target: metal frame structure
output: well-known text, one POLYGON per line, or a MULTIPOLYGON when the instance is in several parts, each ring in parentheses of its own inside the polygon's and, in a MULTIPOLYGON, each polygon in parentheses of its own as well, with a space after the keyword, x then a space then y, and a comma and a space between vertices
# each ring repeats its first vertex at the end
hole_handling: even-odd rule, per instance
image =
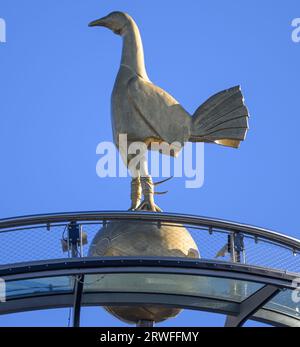
POLYGON ((226 327, 235 327, 242 326, 245 321, 246 321, 261 308, 262 308, 264 304, 270 301, 274 296, 280 292, 280 287, 268 284, 263 287, 254 294, 241 303, 239 308, 239 312, 237 316, 228 315, 225 324, 226 327))
POLYGON ((280 326, 300 326, 300 317, 295 317, 263 307, 268 302, 282 290, 295 289, 294 280, 300 277, 300 273, 295 273, 239 263, 243 249, 243 234, 247 234, 290 249, 296 253, 300 253, 300 241, 276 232, 243 224, 215 219, 186 215, 162 213, 105 211, 106 212, 77 212, 18 217, 0 220, 0 234, 12 231, 44 225, 48 228, 59 223, 66 223, 71 226, 67 242, 71 249, 71 258, 67 259, 47 260, 12 264, 0 266, 0 277, 7 281, 11 281, 61 276, 72 276, 74 280, 74 287, 71 293, 59 293, 13 298, 4 303, 0 303, 0 314, 4 314, 23 311, 59 307, 73 307, 73 326, 80 326, 80 306, 131 305, 152 304, 208 311, 227 315, 226 326, 242 326, 247 319, 252 319, 280 326), (228 243, 232 253, 230 262, 211 260, 177 258, 131 257, 124 257, 84 258, 81 251, 83 237, 78 235, 78 223, 90 221, 107 222, 105 221, 118 221, 130 220, 144 222, 171 223, 207 228, 211 232, 215 229, 220 229, 228 231, 229 238, 228 243), (87 274, 109 274, 156 273, 205 276, 254 282, 264 284, 260 289, 240 303, 223 299, 175 294, 110 292, 84 293, 84 279, 87 274))
POLYGON ((75 276, 74 298, 73 311, 73 327, 79 327, 80 325, 80 315, 82 302, 82 298, 84 282, 84 274, 80 274, 82 275, 75 276))

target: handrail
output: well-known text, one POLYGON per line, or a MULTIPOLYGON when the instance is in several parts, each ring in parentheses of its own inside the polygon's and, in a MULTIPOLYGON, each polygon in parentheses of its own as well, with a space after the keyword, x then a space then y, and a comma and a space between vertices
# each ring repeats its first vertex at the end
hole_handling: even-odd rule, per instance
POLYGON ((11 228, 32 225, 50 225, 54 223, 76 221, 93 221, 97 220, 101 221, 114 220, 131 220, 149 222, 164 222, 179 223, 196 226, 202 226, 210 228, 220 229, 233 232, 242 232, 256 237, 260 237, 289 247, 296 251, 300 251, 300 240, 280 233, 263 228, 252 226, 245 224, 218 219, 184 214, 135 211, 88 211, 86 212, 72 212, 45 214, 32 215, 1 219, 0 220, 0 231, 11 228))

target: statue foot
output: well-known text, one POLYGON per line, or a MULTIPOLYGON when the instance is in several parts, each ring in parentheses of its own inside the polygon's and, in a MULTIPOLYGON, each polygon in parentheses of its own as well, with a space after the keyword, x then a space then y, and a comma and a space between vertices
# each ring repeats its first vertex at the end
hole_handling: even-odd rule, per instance
POLYGON ((145 200, 138 206, 137 210, 151 211, 154 212, 162 212, 162 209, 155 204, 154 201, 145 200))
POLYGON ((144 197, 144 198, 143 202, 139 205, 137 209, 140 210, 150 211, 157 212, 161 212, 162 210, 155 204, 154 199, 154 184, 152 180, 151 176, 140 177, 141 186, 144 197))

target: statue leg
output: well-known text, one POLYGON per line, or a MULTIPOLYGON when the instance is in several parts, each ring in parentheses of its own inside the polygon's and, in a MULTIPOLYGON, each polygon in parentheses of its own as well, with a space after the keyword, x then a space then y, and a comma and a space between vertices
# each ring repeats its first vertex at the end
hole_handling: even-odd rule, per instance
POLYGON ((126 164, 129 170, 130 174, 132 178, 131 185, 131 206, 129 210, 138 210, 155 211, 159 212, 162 210, 154 203, 154 185, 148 171, 148 166, 146 154, 147 152, 147 147, 140 147, 140 152, 139 156, 138 161, 130 161, 137 156, 129 154, 122 148, 120 148, 121 157, 126 164), (143 193, 144 199, 141 203, 141 196, 143 193), (132 165, 128 165, 131 162, 132 165))
POLYGON ((138 209, 141 210, 152 211, 157 212, 161 212, 162 210, 155 204, 154 199, 154 185, 152 179, 152 178, 149 174, 148 169, 148 165, 145 153, 140 162, 140 179, 141 183, 142 191, 144 198, 143 202, 139 205, 138 209))
POLYGON ((133 155, 128 155, 128 147, 131 143, 121 144, 120 145, 119 149, 121 157, 124 163, 129 169, 130 174, 132 179, 131 182, 131 193, 130 191, 131 205, 129 209, 130 210, 136 210, 140 204, 141 202, 142 191, 140 178, 140 174, 138 169, 134 167, 130 167, 128 166, 130 161, 133 157, 133 155))
POLYGON ((139 176, 137 177, 132 177, 131 186, 131 208, 130 206, 129 210, 136 210, 140 204, 141 202, 142 190, 140 177, 139 176))

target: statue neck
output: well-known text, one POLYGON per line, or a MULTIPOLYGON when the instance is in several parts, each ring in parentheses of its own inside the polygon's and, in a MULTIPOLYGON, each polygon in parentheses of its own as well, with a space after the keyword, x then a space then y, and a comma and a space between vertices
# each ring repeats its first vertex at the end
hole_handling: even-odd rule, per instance
POLYGON ((121 64, 122 65, 128 68, 138 75, 144 78, 148 79, 145 67, 144 59, 144 55, 142 42, 138 27, 132 20, 128 26, 127 25, 126 31, 123 35, 123 46, 121 64))

